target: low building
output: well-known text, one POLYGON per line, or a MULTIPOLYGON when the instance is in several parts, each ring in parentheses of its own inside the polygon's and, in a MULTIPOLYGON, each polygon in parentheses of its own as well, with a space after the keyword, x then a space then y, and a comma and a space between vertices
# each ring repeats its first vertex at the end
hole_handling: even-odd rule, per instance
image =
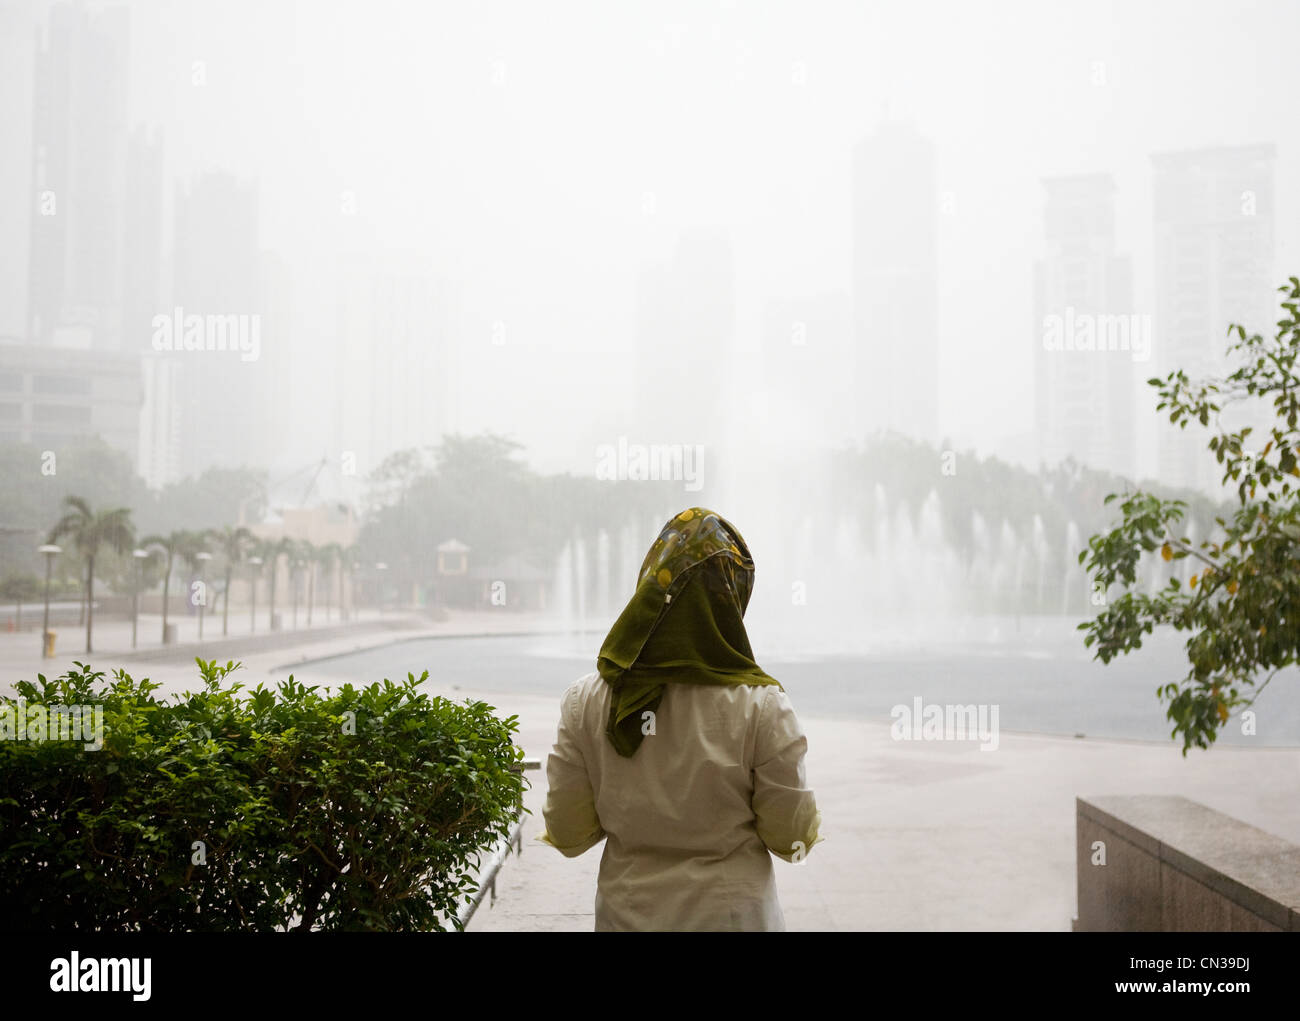
POLYGON ((134 468, 138 461, 140 420, 144 394, 141 364, 138 354, 0 342, 0 443, 30 443, 57 453, 62 446, 95 435, 130 457, 134 468))
POLYGON ((471 548, 453 538, 437 545, 437 568, 435 578, 428 588, 431 604, 440 607, 481 610, 502 609, 522 611, 541 611, 546 609, 552 579, 549 573, 536 567, 517 555, 508 557, 496 564, 470 566, 471 548))
POLYGON ((468 572, 474 598, 474 607, 478 609, 502 608, 519 611, 545 611, 548 606, 552 575, 517 556, 510 556, 495 565, 486 565, 473 568, 468 572))

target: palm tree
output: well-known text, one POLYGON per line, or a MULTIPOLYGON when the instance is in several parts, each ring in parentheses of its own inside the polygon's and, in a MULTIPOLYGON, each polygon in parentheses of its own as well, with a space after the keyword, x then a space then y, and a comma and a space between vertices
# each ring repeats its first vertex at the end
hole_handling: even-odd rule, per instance
POLYGON ((314 564, 315 552, 315 547, 310 541, 305 539, 291 544, 289 552, 292 570, 294 603, 293 604, 293 625, 296 630, 298 623, 298 609, 300 590, 301 572, 303 567, 309 564, 314 564))
POLYGON ((256 626, 255 622, 257 586, 260 580, 264 563, 262 556, 263 548, 263 542, 255 537, 248 550, 248 560, 250 571, 249 585, 250 589, 250 634, 255 633, 256 626))
POLYGON ((144 549, 160 549, 166 556, 162 610, 162 643, 166 643, 168 620, 170 580, 176 558, 192 547, 197 547, 198 539, 195 533, 178 529, 167 535, 150 535, 142 540, 141 544, 144 549))
POLYGON ((257 555, 261 557, 269 570, 269 589, 268 630, 274 630, 276 584, 278 572, 278 562, 281 555, 292 554, 292 541, 285 537, 277 539, 264 539, 257 548, 257 555))
POLYGON ((313 615, 316 577, 319 573, 326 586, 325 591, 328 623, 329 587, 330 568, 333 561, 336 544, 329 543, 319 546, 311 546, 307 554, 308 584, 307 626, 311 627, 313 615), (324 569, 318 573, 317 567, 324 569))
POLYGON ((225 587, 223 601, 223 636, 228 635, 228 621, 229 599, 234 568, 248 556, 257 540, 247 528, 242 526, 236 527, 228 525, 221 529, 212 529, 206 534, 215 541, 223 556, 225 573, 225 587))
MULTIPOLYGON (((200 593, 202 600, 199 622, 202 631, 203 613, 207 605, 205 561, 211 557, 207 547, 209 536, 207 532, 187 532, 178 552, 191 572, 191 578, 197 574, 201 580, 202 589, 200 593)), ((187 600, 193 605, 192 583, 187 600)))
POLYGON ((313 547, 304 555, 304 564, 307 574, 307 613, 306 624, 309 629, 312 624, 314 601, 314 589, 320 552, 319 548, 313 547))
POLYGON ((53 545, 66 536, 71 537, 79 553, 86 558, 87 568, 86 603, 86 654, 92 653, 94 564, 103 546, 121 554, 132 548, 134 541, 134 528, 131 522, 131 512, 127 507, 95 512, 82 498, 70 495, 65 498, 65 505, 68 509, 50 532, 47 542, 53 545))
POLYGON ((340 583, 340 605, 341 619, 346 620, 350 619, 350 611, 355 611, 355 572, 359 562, 358 546, 354 543, 339 551, 341 576, 340 583), (343 581, 347 583, 346 600, 344 596, 343 581))
POLYGON ((320 548, 318 552, 321 562, 327 569, 327 583, 325 591, 325 597, 326 621, 329 622, 334 589, 340 578, 343 553, 342 547, 337 543, 328 543, 320 548))

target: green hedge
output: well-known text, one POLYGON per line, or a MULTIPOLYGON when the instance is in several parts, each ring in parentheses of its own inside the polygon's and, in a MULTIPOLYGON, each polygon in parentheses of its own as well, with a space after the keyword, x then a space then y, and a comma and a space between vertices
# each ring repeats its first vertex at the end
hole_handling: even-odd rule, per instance
POLYGON ((501 719, 483 702, 454 703, 416 690, 428 676, 322 693, 289 679, 275 691, 222 682, 238 664, 199 661, 204 689, 165 701, 152 696, 159 685, 115 671, 111 683, 82 663, 58 679, 18 683, 19 698, 0 698, 0 709, 39 705, 102 706, 103 748, 90 751, 79 741, 0 739, 0 928, 105 931, 445 930, 459 927, 455 912, 475 887, 473 875, 483 855, 507 834, 521 806, 525 780, 517 769, 524 752, 512 742, 518 718, 501 719))

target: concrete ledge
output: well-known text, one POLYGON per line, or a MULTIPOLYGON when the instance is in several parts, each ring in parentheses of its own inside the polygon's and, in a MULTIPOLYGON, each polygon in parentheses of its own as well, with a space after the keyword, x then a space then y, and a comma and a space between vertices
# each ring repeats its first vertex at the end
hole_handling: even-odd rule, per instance
POLYGON ((1180 796, 1141 795, 1076 798, 1078 913, 1074 931, 1300 931, 1300 846, 1180 796), (1105 865, 1094 864, 1094 842, 1105 844, 1105 865))

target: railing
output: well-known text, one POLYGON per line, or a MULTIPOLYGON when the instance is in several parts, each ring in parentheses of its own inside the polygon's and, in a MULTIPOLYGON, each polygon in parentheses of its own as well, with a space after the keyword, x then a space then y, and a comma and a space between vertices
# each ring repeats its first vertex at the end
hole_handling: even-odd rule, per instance
MULTIPOLYGON (((467 926, 486 894, 490 894, 490 906, 496 902, 496 876, 513 845, 517 854, 522 854, 522 829, 524 822, 524 811, 521 803, 519 812, 505 840, 497 845, 488 861, 486 868, 479 873, 477 891, 458 913, 461 930, 467 926)), ((541 770, 541 759, 524 758, 519 764, 511 767, 512 771, 541 770)))

